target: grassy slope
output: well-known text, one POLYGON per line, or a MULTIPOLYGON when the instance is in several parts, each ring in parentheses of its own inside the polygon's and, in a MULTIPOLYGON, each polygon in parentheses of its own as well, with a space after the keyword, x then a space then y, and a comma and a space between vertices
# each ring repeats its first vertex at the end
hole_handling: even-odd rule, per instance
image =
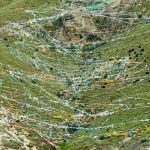
POLYGON ((55 0, 41 0, 43 1, 39 0, 14 0, 8 1, 2 0, 0 1, 1 5, 0 12, 0 16, 1 20, 0 21, 0 25, 10 21, 17 21, 21 20, 20 21, 24 19, 28 19, 32 18, 32 15, 29 14, 24 12, 26 9, 35 9, 33 8, 37 9, 41 7, 43 5, 47 3, 46 7, 49 8, 54 5, 57 1, 55 0))
MULTIPOLYGON (((115 124, 114 128, 108 128, 97 131, 78 131, 75 135, 73 140, 68 140, 68 143, 63 144, 60 149, 75 149, 83 147, 100 147, 101 144, 104 148, 107 144, 111 145, 118 146, 118 141, 122 141, 125 137, 112 137, 107 140, 94 140, 94 138, 89 138, 88 135, 99 137, 104 134, 119 130, 127 131, 131 128, 140 129, 139 136, 135 136, 128 143, 121 143, 122 147, 128 144, 136 142, 140 143, 141 142, 140 138, 144 138, 149 136, 149 132, 145 130, 144 124, 140 122, 132 123, 129 122, 133 120, 138 120, 146 118, 150 118, 150 112, 149 108, 134 109, 122 111, 123 108, 108 105, 113 103, 112 100, 125 97, 130 108, 138 103, 140 106, 147 105, 150 94, 147 92, 150 87, 149 78, 148 74, 143 81, 135 85, 132 85, 133 80, 119 84, 113 84, 107 85, 106 89, 101 89, 101 84, 97 83, 88 87, 81 87, 81 90, 85 89, 85 92, 80 92, 80 100, 86 109, 92 108, 95 112, 109 110, 113 111, 118 110, 121 112, 108 116, 95 118, 91 123, 89 127, 94 127, 115 124), (129 84, 132 84, 129 88, 122 89, 121 92, 117 89, 129 84), (128 100, 128 97, 136 97, 141 97, 140 102, 133 99, 128 100), (94 110, 93 106, 97 106, 98 110, 94 110), (117 123, 125 123, 120 125, 117 123)), ((22 77, 27 81, 21 82, 9 76, 0 76, 3 80, 3 86, 11 88, 8 91, 13 93, 14 99, 21 101, 20 105, 11 101, 6 101, 0 97, 1 104, 10 108, 11 112, 21 115, 27 114, 36 114, 31 118, 40 121, 44 120, 46 121, 53 120, 57 122, 62 121, 52 117, 58 114, 61 114, 59 105, 51 103, 50 99, 56 100, 52 97, 56 95, 56 90, 65 89, 69 88, 62 83, 51 79, 46 82, 36 79, 37 85, 47 86, 46 90, 50 92, 53 96, 50 98, 45 99, 40 103, 29 100, 27 94, 23 95, 22 92, 24 92, 21 88, 25 87, 25 89, 30 91, 33 96, 38 97, 36 96, 46 95, 36 87, 32 82, 32 78, 28 77, 22 77), (53 114, 36 109, 31 109, 27 110, 22 108, 22 102, 27 102, 40 109, 41 105, 46 108, 48 104, 56 109, 53 114), (19 89, 17 91, 13 88, 19 89)), ((108 61, 110 57, 116 57, 117 54, 120 57, 128 56, 128 50, 135 48, 138 54, 140 50, 138 47, 144 48, 145 50, 142 56, 140 56, 138 61, 143 63, 140 66, 130 71, 129 72, 130 77, 139 78, 145 76, 145 72, 144 67, 149 68, 150 61, 143 62, 149 54, 150 45, 149 41, 150 33, 146 31, 150 31, 150 25, 139 25, 134 31, 121 35, 119 39, 114 39, 114 41, 109 41, 104 45, 96 49, 90 57, 93 58, 102 53, 102 59, 98 58, 98 61, 108 61), (140 71, 142 67, 144 69, 141 71, 140 71)), ((10 48, 18 49, 30 58, 35 54, 32 51, 28 52, 26 48, 23 48, 14 43, 15 40, 19 41, 21 37, 16 37, 14 39, 8 35, 3 35, 2 33, 1 37, 7 37, 8 41, 3 40, 0 44, 0 63, 5 64, 11 64, 14 68, 29 75, 34 74, 42 74, 39 70, 32 67, 32 63, 23 59, 21 60, 10 52, 10 48), (6 47, 9 43, 10 47, 6 47)), ((32 17, 24 12, 24 9, 32 7, 38 8, 41 5, 48 1, 33 0, 26 3, 22 0, 9 2, 1 0, 0 19, 0 23, 1 25, 9 21, 16 21, 32 17)), ((72 70, 78 71, 79 69, 74 61, 67 55, 54 52, 49 52, 45 55, 44 53, 38 52, 38 56, 43 62, 46 58, 49 62, 51 57, 52 59, 50 65, 57 69, 50 73, 51 76, 63 69, 68 72, 72 70), (60 59, 63 63, 59 66, 58 64, 60 59)), ((36 144, 39 149, 45 149, 50 149, 50 146, 45 144, 40 144, 41 141, 37 133, 32 131, 30 137, 36 144)), ((25 122, 17 123, 23 126, 34 127, 34 130, 39 130, 38 122, 31 120, 26 124, 25 122)), ((40 130, 47 131, 48 126, 44 126, 40 128, 40 130)), ((87 67, 92 68, 96 65, 98 68, 99 64, 93 64, 87 67)), ((2 88, 0 88, 1 92, 5 95, 7 95, 2 88)), ((49 7, 51 7, 54 1, 50 1, 49 7)), ((17 143, 11 147, 17 149, 17 143)), ((68 113, 73 113, 66 108, 65 108, 68 113)), ((133 56, 131 60, 135 60, 135 56, 133 56)), ((27 43, 30 42, 27 38, 27 43)), ((62 78, 63 82, 64 78, 62 78)))
MULTIPOLYGON (((2 95, 8 95, 6 94, 9 90, 13 95, 14 99, 17 99, 18 103, 13 101, 14 100, 6 101, 1 97, 0 100, 2 105, 8 107, 11 112, 15 115, 22 115, 28 112, 22 109, 22 103, 27 101, 31 105, 36 106, 36 109, 32 109, 28 111, 29 115, 33 113, 38 114, 34 118, 38 118, 39 121, 44 119, 44 121, 52 119, 52 114, 40 112, 39 108, 44 104, 44 100, 46 105, 51 104, 51 102, 48 102, 48 99, 43 100, 42 104, 39 105, 37 102, 29 100, 27 95, 25 94, 23 89, 29 90, 33 96, 37 97, 38 96, 46 95, 46 93, 40 92, 38 88, 33 84, 31 84, 32 80, 36 80, 38 85, 47 86, 53 96, 53 90, 56 95, 58 89, 61 89, 61 84, 54 80, 47 80, 47 82, 43 82, 32 78, 26 78, 26 77, 22 80, 15 79, 8 75, 0 75, 3 82, 3 88, 0 88, 2 95), (5 86, 5 91, 3 90, 5 86)), ((39 70, 32 67, 32 63, 23 59, 19 59, 16 52, 16 55, 11 53, 19 49, 22 54, 24 53, 27 58, 28 56, 31 60, 35 52, 29 51, 25 48, 20 47, 20 46, 14 43, 20 40, 21 36, 11 36, 2 32, 1 37, 2 40, 0 44, 0 62, 3 66, 1 66, 1 71, 4 72, 4 66, 11 65, 13 69, 17 69, 19 71, 29 75, 35 74, 40 75, 39 70), (8 40, 3 40, 4 36, 8 40), (13 51, 10 52, 11 48, 13 51)), ((13 1, 11 2, 1 1, 1 5, 0 14, 1 25, 9 21, 17 21, 30 18, 30 16, 23 11, 27 8, 30 9, 30 7, 37 8, 49 1, 39 1, 37 0, 33 1, 29 1, 19 0, 17 1, 13 1)), ((54 52, 48 54, 48 56, 40 52, 36 55, 41 58, 41 61, 45 61, 45 57, 49 62, 52 57, 51 64, 54 68, 55 65, 56 67, 60 57, 63 62, 62 65, 64 66, 59 66, 59 69, 67 68, 68 69, 71 69, 67 67, 67 61, 71 62, 69 56, 65 56, 65 55, 54 52)), ((27 127, 35 127, 34 131, 29 131, 29 135, 30 133, 29 139, 35 143, 39 149, 51 149, 51 146, 46 144, 39 136, 35 131, 38 127, 37 123, 31 121, 27 127)), ((11 142, 5 143, 5 147, 9 147, 19 149, 20 144, 11 142)), ((55 4, 55 1, 51 1, 47 6, 49 8, 55 4)), ((57 111, 57 108, 59 113, 59 106, 55 105, 57 111)), ((23 126, 27 123, 22 123, 19 125, 23 126)), ((70 68, 74 70, 74 66, 70 68)), ((27 39, 27 43, 30 41, 27 39)), ((44 128, 45 131, 45 127, 44 128)))
MULTIPOLYGON (((120 111, 110 116, 96 118, 89 127, 110 126, 108 125, 114 124, 113 128, 109 127, 104 129, 100 129, 95 131, 81 131, 77 132, 74 142, 70 141, 64 149, 72 149, 73 146, 75 150, 76 148, 83 147, 96 147, 100 149, 109 149, 108 145, 111 145, 113 147, 117 147, 119 146, 118 142, 120 142, 120 148, 126 147, 130 148, 126 144, 132 145, 137 144, 137 148, 135 145, 134 149, 138 149, 139 146, 138 143, 142 145, 140 139, 145 137, 149 138, 149 132, 145 130, 144 124, 148 123, 139 122, 133 123, 132 120, 140 120, 146 118, 150 118, 150 108, 144 108, 135 109, 134 105, 139 104, 141 107, 145 105, 149 102, 149 96, 150 96, 148 91, 150 87, 150 81, 149 75, 146 75, 145 80, 137 84, 132 84, 133 80, 125 82, 118 84, 115 83, 106 85, 106 89, 102 89, 100 84, 98 84, 86 89, 85 92, 81 92, 81 100, 85 107, 89 109, 99 108, 94 111, 116 110, 120 111), (107 134, 112 133, 115 131, 124 131, 126 132, 133 128, 135 129, 140 129, 139 133, 141 135, 133 138, 126 143, 122 142, 125 137, 112 137, 108 140, 96 141, 93 139, 88 137, 89 135, 94 136, 100 137, 107 134), (126 99, 126 102, 131 110, 122 110, 125 108, 117 108, 116 105, 112 107, 108 104, 115 104, 114 100, 119 98, 126 99), (130 84, 131 85, 121 90, 118 90, 130 84), (134 97, 140 97, 140 100, 135 100, 134 97), (130 100, 129 97, 133 97, 130 100), (122 122, 124 124, 118 124, 122 122), (79 143, 76 145, 75 143, 79 143)), ((93 57, 99 53, 102 53, 102 58, 100 59, 107 62, 109 58, 118 56, 121 57, 128 57, 128 51, 134 48, 138 54, 140 50, 139 45, 140 47, 146 49, 142 56, 139 56, 139 60, 142 64, 138 67, 127 72, 128 75, 136 79, 145 77, 145 72, 149 67, 150 61, 149 58, 145 64, 144 60, 149 56, 149 51, 150 45, 149 41, 150 33, 149 34, 150 25, 141 25, 131 32, 127 34, 121 36, 120 39, 114 39, 114 41, 109 41, 103 46, 99 48, 94 52, 93 57)), ((132 61, 136 60, 136 56, 133 56, 132 61)), ((121 75, 123 78, 124 74, 121 75)))

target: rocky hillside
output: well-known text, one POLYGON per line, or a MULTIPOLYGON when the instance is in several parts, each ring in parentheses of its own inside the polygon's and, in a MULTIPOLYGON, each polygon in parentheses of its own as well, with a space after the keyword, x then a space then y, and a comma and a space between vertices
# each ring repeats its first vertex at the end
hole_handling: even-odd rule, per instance
POLYGON ((0 149, 41 150, 99 150, 148 150, 150 147, 150 56, 150 0, 41 0, 0 0, 0 104, 0 149))

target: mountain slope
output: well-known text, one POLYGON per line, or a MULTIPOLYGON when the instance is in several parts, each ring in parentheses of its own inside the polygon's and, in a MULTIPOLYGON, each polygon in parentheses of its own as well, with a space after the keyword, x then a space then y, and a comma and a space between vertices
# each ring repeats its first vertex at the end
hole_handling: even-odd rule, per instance
POLYGON ((67 150, 78 149, 143 149, 149 147, 150 117, 150 104, 149 99, 150 95, 149 91, 150 87, 150 57, 149 53, 150 45, 149 39, 150 35, 149 2, 147 1, 137 4, 133 4, 128 1, 114 3, 110 1, 106 1, 102 3, 81 2, 65 1, 50 1, 46 0, 42 1, 37 0, 27 1, 20 0, 14 1, 5 1, 1 0, 0 15, 0 98, 1 105, 0 116, 0 147, 6 149, 10 148, 15 149, 63 149, 67 150))

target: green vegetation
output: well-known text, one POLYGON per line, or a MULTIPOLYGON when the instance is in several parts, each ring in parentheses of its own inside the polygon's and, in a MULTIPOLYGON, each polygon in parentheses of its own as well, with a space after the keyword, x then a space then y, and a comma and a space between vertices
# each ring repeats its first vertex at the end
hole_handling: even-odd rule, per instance
MULTIPOLYGON (((0 115, 0 132, 4 138, 0 142, 0 147, 7 149, 35 149, 42 150, 60 149, 58 150, 97 149, 139 149, 148 147, 150 143, 150 91, 149 93, 150 85, 150 25, 147 21, 146 24, 142 19, 136 20, 134 25, 127 25, 122 22, 114 24, 112 20, 105 17, 97 16, 93 18, 95 25, 102 36, 106 37, 94 42, 100 35, 97 33, 88 33, 89 37, 88 42, 81 41, 67 42, 56 40, 56 35, 50 32, 63 28, 64 24, 72 21, 73 17, 73 13, 62 17, 63 9, 69 10, 70 3, 53 0, 0 0, 0 94, 0 102, 1 106, 0 115), (46 18, 51 16, 54 16, 54 21, 46 18), (116 31, 114 37, 112 31, 116 31), (57 9, 61 7, 61 12, 57 9), (57 19, 59 13, 61 17, 57 19), (123 29, 124 25, 128 28, 123 29), (33 10, 34 16, 32 12, 28 10, 33 10), (94 36, 96 37, 93 41, 94 36)), ((149 2, 144 2, 142 5, 132 6, 125 10, 126 13, 137 13, 142 9, 145 16, 149 17, 149 2)))

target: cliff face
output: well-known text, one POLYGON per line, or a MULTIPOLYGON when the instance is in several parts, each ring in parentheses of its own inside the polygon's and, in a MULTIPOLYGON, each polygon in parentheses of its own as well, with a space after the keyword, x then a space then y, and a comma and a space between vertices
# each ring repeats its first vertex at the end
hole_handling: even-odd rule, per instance
POLYGON ((81 42, 86 43, 87 41, 87 39, 83 39, 84 35, 88 33, 96 32, 96 29, 93 19, 94 18, 88 15, 84 15, 80 9, 79 10, 75 10, 70 12, 70 13, 72 16, 72 18, 68 20, 63 19, 63 26, 56 30, 55 34, 55 38, 61 41, 66 42, 71 42, 69 43, 75 42, 79 43, 81 42))
MULTIPOLYGON (((55 38, 63 42, 74 43, 72 42, 79 43, 84 43, 84 44, 90 41, 89 39, 91 39, 91 35, 93 35, 93 37, 94 41, 98 41, 100 40, 100 36, 105 39, 118 33, 124 29, 124 28, 128 28, 133 26, 137 19, 137 15, 134 13, 126 13, 125 15, 126 10, 133 5, 133 2, 126 1, 114 1, 105 5, 92 5, 89 10, 86 4, 82 5, 85 7, 81 7, 76 9, 70 10, 66 13, 64 13, 58 21, 53 21, 55 22, 51 24, 51 28, 58 27, 60 23, 62 25, 51 32, 51 34, 53 34, 55 38), (67 16, 71 15, 70 18, 67 16), (125 7, 122 6, 125 5, 125 7)), ((82 6, 79 2, 78 6, 82 6)), ((77 1, 76 3, 75 7, 77 5, 77 1)))

